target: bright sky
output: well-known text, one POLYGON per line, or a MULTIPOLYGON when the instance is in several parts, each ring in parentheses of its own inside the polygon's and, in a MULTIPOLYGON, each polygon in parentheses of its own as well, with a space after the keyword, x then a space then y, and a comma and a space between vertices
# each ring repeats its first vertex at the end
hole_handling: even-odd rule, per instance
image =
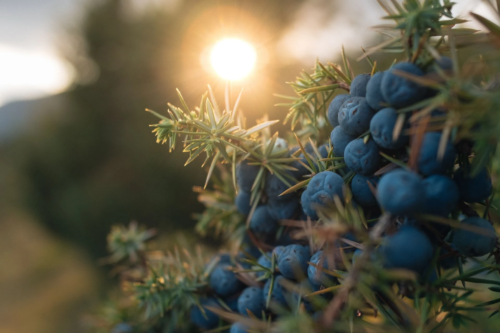
MULTIPOLYGON (((92 0, 0 0, 0 106, 11 101, 22 99, 30 99, 58 93, 64 91, 72 81, 73 75, 71 67, 64 60, 59 53, 58 46, 62 34, 66 28, 74 26, 74 22, 78 22, 79 16, 86 3, 92 2, 92 0)), ((132 5, 134 11, 140 11, 146 6, 151 5, 174 6, 177 0, 129 0, 132 5)))
MULTIPOLYGON (((300 61, 310 65, 318 58, 328 60, 336 57, 339 53, 342 46, 358 51, 362 47, 367 47, 375 45, 378 34, 371 30, 372 26, 386 22, 380 18, 386 14, 378 4, 376 0, 339 0, 335 1, 315 0, 310 0, 304 3, 297 14, 297 18, 287 33, 280 42, 279 46, 289 57, 288 61, 300 61), (331 5, 330 9, 324 7, 331 5)), ((482 15, 495 22, 500 23, 492 12, 490 7, 482 0, 455 0, 456 5, 453 9, 453 14, 463 17, 471 11, 482 15)), ((480 30, 484 28, 476 21, 467 23, 468 27, 480 30)))
MULTIPOLYGON (((72 70, 59 55, 57 41, 62 29, 77 19, 82 7, 88 0, 0 0, 0 105, 19 99, 35 98, 60 92, 67 88, 72 79, 72 70)), ((289 56, 289 61, 299 61, 309 64, 317 58, 331 59, 338 55, 341 45, 348 45, 353 48, 372 45, 371 39, 374 35, 369 33, 370 27, 380 22, 379 17, 384 14, 375 0, 338 0, 336 5, 338 9, 333 12, 324 8, 328 1, 322 0, 310 0, 305 2, 294 23, 279 44, 282 53, 289 56)), ((455 0, 458 4, 455 13, 466 13, 472 9, 476 12, 495 20, 488 7, 480 0, 455 0)), ((135 4, 135 8, 139 10, 148 5, 171 5, 180 0, 128 0, 135 4)), ((475 28, 481 28, 476 23, 475 28)))
POLYGON ((64 23, 68 22, 76 16, 78 6, 83 0, 0 0, 0 105, 14 100, 34 98, 57 93, 63 91, 71 81, 72 77, 71 69, 59 56, 56 43, 57 36, 64 23))

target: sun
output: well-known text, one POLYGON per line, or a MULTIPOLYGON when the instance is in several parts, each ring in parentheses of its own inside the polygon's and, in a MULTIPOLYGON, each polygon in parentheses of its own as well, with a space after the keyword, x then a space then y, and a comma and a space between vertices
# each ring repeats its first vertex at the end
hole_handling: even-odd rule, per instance
POLYGON ((211 63, 217 74, 223 78, 232 81, 241 79, 248 75, 254 67, 256 60, 256 51, 252 45, 242 40, 233 38, 229 39, 225 39, 218 42, 213 48, 211 54, 211 63))

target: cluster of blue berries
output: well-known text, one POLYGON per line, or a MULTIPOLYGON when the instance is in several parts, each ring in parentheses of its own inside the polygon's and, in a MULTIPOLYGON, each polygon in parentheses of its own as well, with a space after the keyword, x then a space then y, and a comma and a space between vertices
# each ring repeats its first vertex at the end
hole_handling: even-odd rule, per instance
MULTIPOLYGON (((333 247, 313 250, 306 244, 291 237, 288 228, 279 223, 283 220, 319 221, 321 207, 332 205, 337 199, 343 202, 351 192, 353 205, 375 220, 384 213, 389 214, 393 228, 383 234, 383 238, 372 255, 373 261, 388 269, 406 269, 417 274, 422 284, 431 283, 437 279, 437 270, 456 269, 458 260, 491 254, 497 246, 495 231, 490 222, 475 213, 474 204, 486 204, 492 193, 492 184, 487 169, 472 173, 469 157, 458 151, 451 137, 444 137, 442 132, 424 132, 420 144, 414 144, 415 137, 410 140, 410 123, 403 111, 436 93, 431 89, 420 85, 403 75, 423 76, 439 67, 445 71, 451 69, 451 61, 444 57, 425 70, 407 62, 398 63, 386 71, 359 75, 352 80, 349 94, 336 95, 328 107, 328 120, 333 127, 329 141, 318 148, 322 159, 330 156, 343 158, 345 165, 341 172, 328 170, 314 173, 304 166, 307 162, 304 154, 298 155, 300 159, 290 165, 296 169, 287 175, 299 181, 311 178, 305 189, 281 195, 290 187, 276 175, 268 173, 260 199, 252 212, 251 193, 260 171, 260 166, 252 165, 245 160, 236 165, 238 192, 235 204, 241 214, 250 216, 249 230, 258 242, 269 247, 270 252, 246 251, 238 256, 249 260, 238 261, 223 254, 210 277, 210 288, 217 297, 202 300, 207 304, 214 304, 221 299, 235 312, 247 317, 268 318, 278 315, 274 307, 290 309, 300 303, 309 312, 321 311, 317 306, 287 288, 287 282, 302 286, 312 292, 338 285, 341 281, 329 271, 345 269, 338 259, 346 254, 355 263, 363 250, 339 244, 333 247), (243 267, 253 280, 253 285, 245 285, 235 271, 243 267), (459 220, 464 228, 438 223, 439 219, 459 220), (412 167, 402 167, 412 162, 412 167)), ((203 315, 197 306, 192 313, 192 321, 204 329, 213 329, 220 319, 208 311, 203 315)), ((241 323, 234 323, 229 332, 247 332, 247 328, 241 323)), ((297 156, 297 147, 289 148, 282 143, 282 149, 288 149, 289 156, 297 156)), ((408 297, 416 297, 402 287, 400 292, 408 297)), ((346 233, 342 237, 358 242, 352 234, 346 233)), ((312 147, 307 146, 304 151, 312 156, 312 147)), ((328 298, 330 293, 326 292, 321 296, 328 298)))

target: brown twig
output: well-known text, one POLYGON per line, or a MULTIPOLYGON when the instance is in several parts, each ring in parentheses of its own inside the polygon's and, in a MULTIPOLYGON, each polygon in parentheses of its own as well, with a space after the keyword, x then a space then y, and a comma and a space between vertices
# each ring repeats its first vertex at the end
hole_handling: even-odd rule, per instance
POLYGON ((323 326, 331 328, 339 314, 342 306, 348 298, 350 291, 354 289, 358 282, 360 274, 362 270, 370 260, 370 256, 375 247, 391 220, 389 214, 384 214, 379 220, 379 221, 373 228, 370 233, 370 239, 365 249, 355 262, 348 276, 342 285, 342 287, 332 301, 324 311, 323 315, 320 319, 323 326))

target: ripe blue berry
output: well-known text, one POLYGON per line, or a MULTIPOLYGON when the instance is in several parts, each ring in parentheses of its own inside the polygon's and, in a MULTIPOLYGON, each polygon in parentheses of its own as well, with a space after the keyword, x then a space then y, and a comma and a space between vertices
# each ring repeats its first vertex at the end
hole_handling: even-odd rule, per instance
POLYGON ((342 200, 343 196, 343 190, 344 182, 341 176, 333 172, 328 171, 324 171, 315 175, 308 184, 306 189, 302 194, 301 201, 304 212, 312 219, 316 220, 318 217, 316 212, 315 205, 327 205, 333 202, 333 199, 335 195, 339 196, 342 200))
POLYGON ((393 215, 412 215, 420 212, 425 202, 425 189, 421 179, 417 174, 399 169, 388 173, 381 177, 377 190, 377 194, 378 200, 384 210, 393 215))
MULTIPOLYGON (((298 161, 294 161, 289 165, 292 167, 298 170, 293 171, 290 171, 290 174, 297 179, 302 179, 302 177, 310 173, 310 171, 298 161)), ((299 145, 294 147, 290 148, 290 155, 291 155, 300 149, 299 145)), ((300 158, 302 162, 306 165, 308 165, 308 164, 303 154, 301 154, 297 156, 294 156, 300 158)))
POLYGON ((362 134, 368 130, 370 126, 370 122, 375 112, 371 108, 366 101, 365 97, 349 97, 344 103, 341 107, 338 114, 339 125, 343 128, 345 132, 349 134, 358 136, 362 134))
POLYGON ((478 228, 487 233, 488 235, 478 233, 460 228, 455 229, 452 234, 452 244, 462 255, 474 257, 482 256, 492 252, 496 244, 496 237, 495 230, 489 221, 479 217, 469 217, 461 221, 462 224, 478 228))
MULTIPOLYGON (((449 255, 447 256, 439 259, 438 262, 439 266, 444 269, 447 270, 447 269, 456 268, 458 263, 457 259, 458 259, 456 255, 449 255)), ((440 253, 440 257, 446 255, 450 253, 451 252, 443 248, 441 248, 440 253)), ((454 246, 452 244, 452 250, 456 250, 454 246)))
POLYGON ((393 141, 393 136, 394 130, 398 116, 395 109, 391 108, 384 108, 375 114, 370 123, 370 131, 372 136, 374 140, 380 147, 388 149, 397 149, 403 147, 408 141, 408 136, 404 135, 400 133, 397 139, 393 141))
POLYGON ((385 106, 383 106, 386 102, 382 94, 381 87, 382 80, 384 76, 385 72, 376 72, 372 77, 368 83, 366 89, 366 97, 367 102, 370 106, 370 107, 376 111, 380 110, 385 106))
MULTIPOLYGON (((278 137, 275 142, 273 148, 271 152, 271 155, 276 155, 282 153, 288 152, 288 144, 286 140, 278 137)), ((270 144, 271 140, 270 138, 267 143, 268 144, 270 144)))
POLYGON ((265 310, 265 300, 263 296, 263 289, 258 287, 247 287, 238 298, 238 309, 239 313, 245 316, 248 316, 248 310, 252 313, 257 317, 261 317, 261 313, 265 310))
POLYGON ((482 202, 488 198, 492 193, 492 184, 491 179, 486 168, 484 168, 477 173, 473 178, 465 172, 461 167, 454 175, 454 179, 458 187, 460 195, 460 199, 466 202, 471 203, 478 203, 482 202))
POLYGON ((379 168, 380 158, 378 147, 374 141, 370 140, 365 144, 362 138, 359 138, 352 141, 346 146, 344 154, 344 159, 346 164, 348 168, 356 173, 367 175, 372 174, 379 168))
POLYGON ((438 132, 429 132, 424 135, 417 162, 419 172, 424 175, 439 174, 445 173, 453 168, 456 156, 456 149, 450 141, 447 142, 444 154, 441 159, 438 156, 439 146, 442 134, 438 132))
POLYGON ((400 108, 411 105, 421 100, 424 96, 426 92, 426 88, 410 80, 396 74, 395 71, 396 70, 417 76, 422 76, 425 74, 416 65, 406 62, 402 62, 395 65, 385 73, 381 83, 382 83, 381 88, 384 99, 388 102, 388 104, 396 108, 400 108))
POLYGON ((242 191, 251 192, 251 189, 259 171, 260 167, 253 165, 249 165, 247 160, 238 163, 236 170, 236 177, 238 185, 242 191))
POLYGON ((343 157, 344 155, 345 148, 349 143, 357 138, 357 136, 355 135, 351 135, 346 133, 341 126, 337 126, 332 130, 330 138, 331 142, 332 142, 334 155, 337 157, 343 157))
MULTIPOLYGON (((293 192, 282 196, 279 196, 290 187, 274 174, 268 174, 266 181, 266 186, 265 190, 269 201, 278 202, 278 201, 283 202, 287 201, 297 195, 293 192)), ((287 181, 291 182, 290 180, 287 181)))
POLYGON ((212 272, 210 276, 210 282, 209 280, 210 287, 214 290, 216 294, 222 297, 226 297, 234 294, 241 290, 243 286, 242 282, 237 278, 236 274, 229 269, 231 265, 223 264, 219 264, 212 272))
POLYGON ((255 233, 257 237, 262 238, 266 238, 272 235, 276 232, 279 227, 277 220, 272 217, 270 213, 267 205, 264 205, 257 207, 252 216, 250 222, 250 230, 255 233))
POLYGON ((311 258, 310 251, 309 247, 296 244, 286 246, 286 251, 279 256, 278 265, 280 272, 285 278, 292 279, 300 278, 301 276, 305 276, 307 271, 308 266, 307 262, 311 258))
POLYGON ((134 331, 132 327, 132 326, 127 323, 119 323, 113 327, 110 333, 131 333, 134 331))
POLYGON ((441 70, 446 71, 451 71, 453 68, 453 64, 452 60, 448 57, 442 56, 440 59, 435 61, 431 67, 430 65, 428 72, 436 72, 436 66, 440 68, 441 70))
POLYGON ((255 258, 255 259, 260 257, 261 253, 258 247, 254 245, 252 241, 249 236, 245 234, 243 242, 241 246, 241 249, 243 252, 251 257, 255 258))
MULTIPOLYGON (((290 171, 290 174, 297 179, 301 179, 304 176, 311 173, 311 171, 303 165, 310 167, 308 162, 304 154, 300 154, 299 157, 302 163, 299 163, 299 161, 292 162, 291 166, 297 169, 297 171, 290 171)), ((319 147, 318 146, 318 151, 322 159, 328 157, 328 145, 325 144, 319 147)), ((304 148, 306 152, 312 159, 317 159, 317 156, 314 151, 311 145, 307 144, 304 148)), ((295 147, 291 149, 300 149, 295 147)))
POLYGON ((373 186, 376 189, 379 179, 379 177, 375 176, 365 176, 360 174, 356 174, 353 178, 351 182, 351 190, 354 200, 362 206, 367 207, 376 206, 378 203, 376 198, 368 184, 369 181, 373 186))
MULTIPOLYGON (((275 277, 273 287, 271 293, 271 302, 277 303, 278 304, 282 306, 286 306, 287 305, 287 301, 285 295, 286 292, 284 288, 281 283, 281 281, 286 280, 282 275, 279 275, 275 277)), ((272 279, 268 279, 263 289, 263 296, 264 300, 267 300, 268 295, 271 288, 271 285, 272 279)))
POLYGON ((272 252, 276 257, 275 259, 276 261, 279 260, 279 256, 286 252, 287 251, 287 247, 285 246, 276 246, 273 250, 273 252, 272 252))
POLYGON ((238 313, 238 295, 233 295, 229 297, 222 300, 224 301, 224 302, 228 307, 231 311, 231 312, 238 313))
MULTIPOLYGON (((431 285, 436 281, 438 277, 437 274, 436 269, 432 267, 427 267, 429 268, 425 269, 419 277, 419 281, 420 285, 431 285)), ((427 292, 423 290, 418 292, 418 294, 415 288, 406 289, 401 290, 401 284, 400 287, 400 293, 401 293, 408 298, 413 300, 415 297, 422 298, 426 296, 427 292)))
POLYGON ((244 215, 248 215, 250 213, 251 207, 250 203, 251 193, 246 191, 240 190, 235 199, 235 205, 238 211, 239 212, 244 215))
POLYGON ((226 253, 225 253, 218 255, 218 258, 216 256, 215 259, 219 259, 218 260, 217 265, 224 264, 231 265, 232 262, 230 254, 226 253))
POLYGON ((335 97, 330 104, 328 110, 327 117, 330 124, 334 127, 338 126, 339 125, 338 120, 338 114, 341 107, 345 100, 351 96, 348 94, 341 94, 336 96, 335 97))
MULTIPOLYGON (((271 269, 272 267, 272 263, 271 259, 272 253, 268 251, 267 255, 261 255, 258 260, 257 263, 262 266, 271 269)), ((256 276, 259 277, 264 276, 265 272, 263 271, 258 271, 257 273, 256 271, 256 276)))
POLYGON ((364 97, 366 96, 367 86, 371 78, 371 74, 360 74, 355 77, 352 81, 350 87, 350 92, 351 96, 360 97, 364 97))
POLYGON ((356 249, 353 254, 352 259, 352 264, 354 265, 358 257, 362 255, 363 251, 364 250, 358 249, 356 249))
POLYGON ((300 200, 297 196, 293 196, 292 198, 287 201, 268 201, 268 210, 271 217, 277 220, 292 219, 300 210, 300 200))
MULTIPOLYGON (((338 280, 334 277, 324 272, 322 272, 316 267, 312 265, 308 265, 307 273, 309 280, 313 286, 318 287, 321 285, 330 286, 334 284, 338 284, 338 280)), ((325 269, 332 270, 335 268, 329 264, 329 258, 326 257, 326 255, 323 255, 323 251, 318 251, 313 255, 309 261, 314 264, 322 267, 325 269)))
POLYGON ((248 328, 244 325, 241 323, 233 323, 231 326, 229 333, 248 333, 248 328))
POLYGON ((407 225, 403 225, 396 234, 389 236, 384 239, 383 243, 379 249, 379 252, 384 261, 384 266, 388 268, 408 269, 417 273, 423 273, 432 261, 433 255, 433 247, 431 242, 423 231, 416 227, 407 225))
MULTIPOLYGON (((198 306, 192 306, 190 313, 190 321, 198 327, 202 329, 207 330, 213 329, 217 326, 219 321, 219 317, 214 313, 205 308, 204 309, 205 314, 198 306)), ((213 307, 220 307, 219 304, 215 298, 203 298, 199 300, 202 307, 208 306, 213 307)))
POLYGON ((423 180, 423 182, 425 193, 425 203, 423 209, 423 213, 447 217, 450 213, 458 204, 459 196, 458 187, 452 179, 443 175, 432 175, 423 180))

